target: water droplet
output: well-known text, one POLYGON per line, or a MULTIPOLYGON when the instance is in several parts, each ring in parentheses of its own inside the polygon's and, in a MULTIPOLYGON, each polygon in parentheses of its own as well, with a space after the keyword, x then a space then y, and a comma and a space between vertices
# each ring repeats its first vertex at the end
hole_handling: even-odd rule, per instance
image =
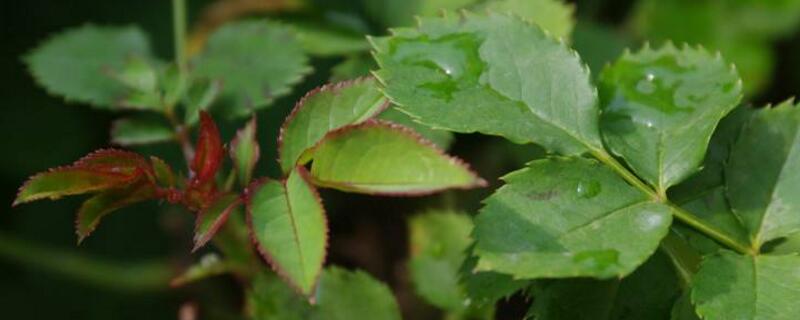
POLYGON ((655 75, 651 73, 647 73, 645 79, 646 77, 646 80, 651 82, 655 79, 655 75))
POLYGON ((648 120, 646 120, 645 122, 644 120, 644 125, 648 128, 652 128, 654 127, 654 123, 652 121, 648 120))
POLYGON ((584 198, 592 198, 599 194, 601 190, 601 186, 599 182, 595 181, 579 181, 576 188, 576 191, 579 197, 584 198))

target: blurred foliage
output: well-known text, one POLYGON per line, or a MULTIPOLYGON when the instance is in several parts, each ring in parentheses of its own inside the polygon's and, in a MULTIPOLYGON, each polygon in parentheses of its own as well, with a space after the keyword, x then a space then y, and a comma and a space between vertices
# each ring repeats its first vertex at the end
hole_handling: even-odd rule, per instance
MULTIPOLYGON (((800 36, 797 32, 800 15, 800 0, 649 0, 627 1, 596 0, 574 1, 541 12, 534 4, 551 1, 477 0, 334 0, 189 0, 190 50, 199 54, 210 33, 229 21, 249 16, 265 16, 276 21, 276 33, 297 35, 291 51, 309 56, 308 61, 289 61, 304 77, 289 88, 270 95, 270 107, 258 111, 258 135, 264 160, 253 176, 280 175, 275 153, 278 129, 296 101, 314 86, 365 75, 374 67, 364 35, 384 36, 387 28, 414 24, 414 15, 435 15, 442 9, 507 10, 536 22, 573 45, 595 76, 624 50, 646 41, 658 44, 667 40, 701 45, 719 51, 737 66, 744 79, 747 102, 774 101, 800 93, 800 36), (550 22, 536 17, 553 18, 559 15, 576 21, 576 25, 550 22)), ((167 205, 141 204, 107 218, 102 228, 80 246, 75 246, 73 213, 79 202, 73 199, 56 202, 43 202, 0 211, 0 299, 5 319, 175 319, 181 306, 196 305, 204 318, 218 319, 235 318, 244 303, 275 292, 288 295, 286 288, 256 283, 244 296, 237 280, 221 271, 196 269, 204 279, 168 290, 168 281, 215 249, 208 248, 192 256, 192 215, 167 205)), ((21 58, 37 59, 29 52, 57 31, 66 29, 91 30, 87 22, 99 25, 138 25, 150 36, 148 46, 154 60, 168 61, 173 56, 169 1, 33 1, 3 2, 0 33, 3 37, 1 65, 5 79, 3 89, 5 106, 0 117, 0 134, 5 157, 0 157, 0 201, 10 205, 18 187, 27 175, 70 162, 93 150, 110 145, 114 114, 85 105, 108 97, 75 97, 69 102, 48 95, 33 81, 21 58)), ((434 319, 440 316, 417 295, 407 275, 408 247, 406 218, 423 208, 440 207, 474 212, 492 188, 414 199, 369 198, 325 191, 323 195, 331 220, 332 249, 327 262, 363 270, 392 287, 406 319, 434 319)), ((452 135, 432 130, 424 134, 441 146, 451 146, 451 152, 469 161, 495 188, 498 176, 544 154, 542 149, 474 135, 452 135)), ((163 141, 163 126, 125 110, 113 130, 115 143, 163 141), (157 128, 144 136, 136 127, 157 128)), ((173 164, 181 164, 181 151, 173 143, 133 146, 134 151, 156 155, 173 164)), ((79 66, 65 63, 53 66, 57 82, 67 91, 82 82, 79 66)), ((245 120, 241 118, 219 124, 224 140, 228 141, 245 120)), ((212 83, 197 87, 196 109, 212 107, 203 105, 203 94, 217 94, 212 83)), ((520 318, 519 308, 500 305, 497 318, 520 318)), ((385 116, 402 123, 414 123, 400 112, 385 116)), ((776 252, 796 245, 795 238, 775 246, 776 252)), ((338 270, 331 274, 356 277, 370 283, 365 274, 348 274, 338 270)), ((251 74, 241 83, 263 80, 251 74)), ((226 72, 225 66, 208 72, 226 72)), ((263 94, 252 88, 247 93, 263 94)))

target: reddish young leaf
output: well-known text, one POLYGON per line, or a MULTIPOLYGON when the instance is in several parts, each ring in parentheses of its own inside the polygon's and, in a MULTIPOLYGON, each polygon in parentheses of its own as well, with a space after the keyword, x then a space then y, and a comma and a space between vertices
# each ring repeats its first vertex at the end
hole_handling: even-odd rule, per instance
POLYGON ((90 233, 94 231, 102 218, 106 215, 114 211, 138 202, 154 198, 156 194, 154 186, 148 183, 142 182, 128 187, 109 190, 98 194, 90 198, 83 203, 78 212, 76 220, 76 232, 79 238, 78 243, 82 242, 90 233))
POLYGON ((236 194, 226 194, 218 196, 212 204, 197 215, 195 231, 193 252, 200 248, 210 241, 220 228, 227 220, 231 212, 238 208, 241 203, 240 197, 236 194))
POLYGON ((14 202, 15 205, 45 198, 56 199, 63 196, 74 195, 120 187, 131 184, 151 170, 144 158, 134 153, 118 150, 107 149, 94 152, 68 166, 55 168, 33 176, 21 187, 17 197, 14 202))
POLYGON ((192 169, 194 173, 193 184, 198 185, 204 184, 207 182, 212 181, 220 166, 223 156, 224 151, 219 132, 216 125, 213 120, 207 112, 200 112, 200 130, 195 153, 192 165, 192 169))

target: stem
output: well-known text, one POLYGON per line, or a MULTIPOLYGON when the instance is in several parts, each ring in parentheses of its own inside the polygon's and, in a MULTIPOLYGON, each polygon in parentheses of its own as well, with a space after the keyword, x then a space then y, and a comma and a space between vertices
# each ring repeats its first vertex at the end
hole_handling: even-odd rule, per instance
POLYGON ((677 219, 718 242, 727 246, 742 254, 749 255, 755 255, 759 253, 752 248, 739 242, 725 233, 708 224, 682 208, 670 202, 666 201, 664 203, 672 208, 673 214, 677 219))
POLYGON ((172 126, 175 132, 175 138, 179 143, 186 162, 189 167, 191 167, 192 162, 194 155, 194 149, 189 138, 186 126, 181 125, 175 116, 174 112, 170 109, 166 109, 164 114, 172 126))
POLYGON ((722 231, 695 216, 667 199, 666 194, 656 192, 609 154, 603 150, 591 150, 591 154, 601 162, 609 166, 625 180, 638 189, 650 196, 652 200, 668 206, 672 209, 673 215, 678 220, 692 227, 712 239, 742 254, 749 255, 754 255, 758 253, 748 246, 740 243, 722 231))
POLYGON ((180 73, 184 76, 187 72, 186 36, 186 26, 187 22, 186 15, 186 0, 172 0, 173 16, 174 47, 175 61, 178 66, 180 73))

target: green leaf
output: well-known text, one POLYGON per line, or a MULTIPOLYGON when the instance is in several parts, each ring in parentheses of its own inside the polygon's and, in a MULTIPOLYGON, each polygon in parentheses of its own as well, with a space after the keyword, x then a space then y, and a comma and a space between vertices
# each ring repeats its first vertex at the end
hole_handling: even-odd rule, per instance
MULTIPOLYGON (((729 207, 724 188, 720 186, 710 190, 705 191, 700 197, 681 206, 688 211, 705 224, 712 226, 734 240, 739 243, 748 243, 748 237, 747 232, 740 221, 733 213, 729 207)), ((686 239, 689 244, 703 253, 712 253, 719 250, 721 246, 706 236, 691 228, 681 225, 676 225, 674 229, 686 239)))
POLYGON ((312 310, 311 306, 305 298, 293 290, 276 275, 269 273, 260 273, 252 280, 252 287, 247 293, 247 303, 253 319, 258 320, 270 320, 274 319, 287 320, 308 320, 312 315, 312 310))
POLYGON ((468 215, 445 211, 430 211, 411 218, 409 222, 410 242, 410 256, 409 267, 411 280, 418 294, 431 304, 449 312, 462 313, 470 306, 462 286, 459 282, 459 270, 466 257, 465 252, 471 241, 470 234, 473 224, 468 215))
POLYGON ((375 69, 375 63, 371 56, 362 54, 363 55, 355 55, 348 57, 343 61, 331 68, 331 76, 329 80, 331 82, 339 82, 353 79, 369 75, 371 70, 375 69))
POLYGON ((189 87, 187 93, 184 98, 185 114, 185 118, 184 122, 188 125, 195 125, 199 120, 199 114, 203 111, 207 111, 219 96, 223 86, 221 81, 218 80, 198 79, 189 87))
POLYGON ((692 299, 698 314, 705 319, 795 319, 800 313, 800 306, 797 302, 797 297, 800 293, 800 258, 796 255, 768 256, 764 255, 754 256, 745 256, 722 250, 720 253, 707 257, 697 275, 692 292, 692 299))
POLYGON ((479 7, 495 12, 515 14, 549 32, 555 37, 565 39, 569 41, 570 35, 575 25, 574 13, 575 9, 574 5, 565 3, 561 0, 495 0, 486 2, 479 7))
POLYGON ((587 279, 573 279, 540 281, 533 289, 534 302, 529 313, 537 319, 593 320, 612 319, 663 319, 671 310, 676 299, 680 293, 679 280, 665 254, 657 253, 632 274, 622 279, 601 280, 587 279))
POLYGON ((385 27, 394 27, 411 25, 414 21, 414 16, 432 16, 438 14, 444 10, 452 10, 464 8, 479 1, 480 0, 386 0, 384 1, 364 1, 366 11, 372 18, 382 22, 385 27))
POLYGON ((460 281, 464 286, 468 296, 476 306, 493 306, 498 300, 509 297, 518 291, 530 286, 531 281, 525 280, 515 280, 509 275, 495 272, 485 271, 475 271, 478 261, 478 257, 474 255, 474 242, 467 250, 467 258, 462 265, 460 269, 460 281))
POLYGON ((720 122, 711 138, 705 158, 702 165, 702 169, 698 173, 693 175, 683 182, 669 189, 669 199, 675 203, 680 204, 690 202, 696 199, 701 198, 718 188, 724 186, 724 175, 723 168, 728 161, 730 156, 730 149, 739 136, 744 125, 751 116, 755 109, 743 105, 735 109, 723 119, 720 122))
POLYGON ((164 122, 161 118, 148 115, 140 115, 121 119, 114 121, 111 130, 111 139, 112 143, 124 146, 140 145, 166 142, 174 139, 175 133, 168 123, 164 122))
POLYGON ((217 197, 209 206, 197 214, 195 227, 194 244, 192 251, 196 251, 212 239, 219 229, 224 225, 227 220, 229 215, 237 210, 241 204, 241 200, 238 194, 222 194, 217 197))
POLYGON ((205 50, 194 64, 196 76, 223 81, 223 87, 220 99, 225 111, 231 117, 244 117, 256 110, 271 104, 275 99, 289 93, 292 86, 301 80, 311 69, 308 63, 308 59, 294 35, 287 26, 265 20, 248 20, 229 23, 221 27, 210 36, 205 50))
POLYGON ((289 281, 291 285, 304 295, 310 295, 315 286, 324 262, 328 230, 325 214, 319 197, 315 189, 308 181, 304 167, 298 167, 289 174, 286 182, 270 181, 255 185, 248 190, 248 215, 252 238, 261 253, 275 270, 289 281))
POLYGON ((443 130, 434 129, 422 124, 421 124, 406 114, 394 107, 390 107, 381 113, 377 118, 407 127, 418 133, 423 137, 435 144, 438 147, 444 150, 448 149, 455 137, 451 132, 443 130))
POLYGON ((691 302, 690 296, 690 292, 686 291, 681 296, 675 303, 671 311, 671 315, 670 320, 701 320, 697 314, 694 307, 691 302))
POLYGON ((246 126, 238 131, 235 138, 231 143, 230 148, 231 157, 234 163, 234 166, 238 174, 239 181, 243 186, 249 184, 252 176, 252 173, 260 156, 260 148, 256 136, 257 130, 257 122, 254 116, 246 125, 246 126))
MULTIPOLYGON (((190 266, 179 275, 170 281, 170 286, 174 288, 183 286, 188 284, 193 283, 212 277, 227 273, 231 271, 231 266, 227 261, 223 260, 215 253, 210 253, 202 256, 198 262, 190 266)), ((256 283, 257 280, 253 282, 256 283)))
POLYGON ((171 167, 165 162, 159 158, 152 156, 150 158, 150 163, 153 169, 153 174, 156 182, 163 187, 174 187, 176 183, 176 178, 171 167))
MULTIPOLYGON (((681 0, 643 0, 638 2, 634 9, 629 22, 631 29, 643 39, 656 42, 673 41, 702 45, 708 48, 721 51, 726 58, 737 66, 744 81, 744 94, 753 95, 769 84, 775 61, 769 41, 770 35, 762 31, 753 32, 749 30, 746 16, 756 11, 752 4, 761 3, 778 3, 773 1, 703 1, 681 0)), ((777 14, 771 14, 768 19, 775 21, 781 20, 777 14)))
POLYGON ((139 202, 155 197, 155 190, 150 184, 140 183, 121 189, 114 189, 100 193, 90 198, 84 202, 78 211, 76 221, 76 232, 78 236, 78 243, 82 242, 87 236, 94 231, 99 224, 101 219, 112 212, 139 202))
POLYGON ((535 142, 555 152, 573 154, 603 150, 598 128, 598 113, 596 90, 590 83, 588 70, 574 51, 547 35, 539 28, 517 18, 499 14, 479 15, 465 13, 464 17, 447 14, 441 18, 422 19, 417 29, 394 29, 394 37, 374 39, 375 57, 381 68, 376 74, 385 86, 385 93, 402 110, 420 122, 434 128, 460 132, 477 132, 502 136, 519 143, 535 142))
POLYGON ((146 35, 137 27, 102 27, 90 25, 80 27, 68 30, 47 40, 25 57, 25 61, 37 82, 52 94, 62 96, 68 101, 86 103, 101 109, 115 109, 118 101, 129 93, 125 86, 111 78, 110 73, 121 71, 129 57, 150 58, 150 48, 146 35))
POLYGON ((470 188, 487 185, 485 181, 480 178, 458 159, 450 157, 414 132, 402 126, 380 121, 371 121, 358 125, 345 127, 327 135, 315 149, 311 173, 315 184, 340 190, 372 194, 395 195, 426 194, 452 188, 470 188))
POLYGON ((388 103, 376 86, 375 80, 371 78, 360 79, 323 86, 311 91, 297 103, 293 111, 286 119, 281 129, 279 139, 279 158, 284 173, 288 173, 298 164, 304 164, 310 160, 310 155, 305 153, 312 148, 329 132, 348 125, 360 123, 372 118, 387 107, 388 103))
POLYGON ((476 270, 496 271, 527 279, 578 277, 608 278, 624 276, 631 273, 655 251, 661 239, 667 234, 672 218, 670 210, 667 206, 654 202, 645 194, 629 185, 613 171, 596 161, 582 158, 552 158, 531 162, 527 167, 504 176, 506 184, 484 201, 485 205, 475 222, 476 253, 479 258, 476 270))
POLYGON ((727 186, 727 194, 733 210, 749 232, 754 248, 760 248, 762 244, 770 240, 789 235, 800 230, 800 197, 797 196, 800 191, 800 109, 789 100, 773 108, 767 108, 756 111, 745 125, 739 139, 732 147, 730 161, 725 169, 727 186))
POLYGON ((144 58, 133 56, 127 59, 120 72, 114 72, 115 77, 121 81, 125 85, 137 91, 152 93, 156 93, 158 86, 158 74, 156 68, 149 63, 144 58))
POLYGON ((736 106, 741 97, 741 82, 735 70, 718 56, 713 56, 703 49, 685 46, 679 50, 669 43, 659 49, 651 49, 647 46, 638 52, 625 54, 603 72, 600 78, 600 90, 603 108, 601 126, 607 145, 613 153, 623 158, 636 173, 663 194, 667 188, 685 179, 697 171, 704 158, 709 140, 718 122, 736 106))
POLYGON ((323 320, 344 320, 361 319, 366 317, 376 320, 400 320, 401 316, 397 303, 391 291, 388 287, 361 271, 350 272, 340 268, 333 267, 325 270, 320 279, 319 287, 316 293, 315 299, 317 303, 317 309, 312 319, 323 320))
POLYGON ((298 21, 290 24, 290 25, 296 33, 299 41, 307 53, 318 56, 330 56, 350 54, 365 51, 369 49, 369 44, 363 35, 357 33, 339 30, 331 26, 318 23, 298 21))

